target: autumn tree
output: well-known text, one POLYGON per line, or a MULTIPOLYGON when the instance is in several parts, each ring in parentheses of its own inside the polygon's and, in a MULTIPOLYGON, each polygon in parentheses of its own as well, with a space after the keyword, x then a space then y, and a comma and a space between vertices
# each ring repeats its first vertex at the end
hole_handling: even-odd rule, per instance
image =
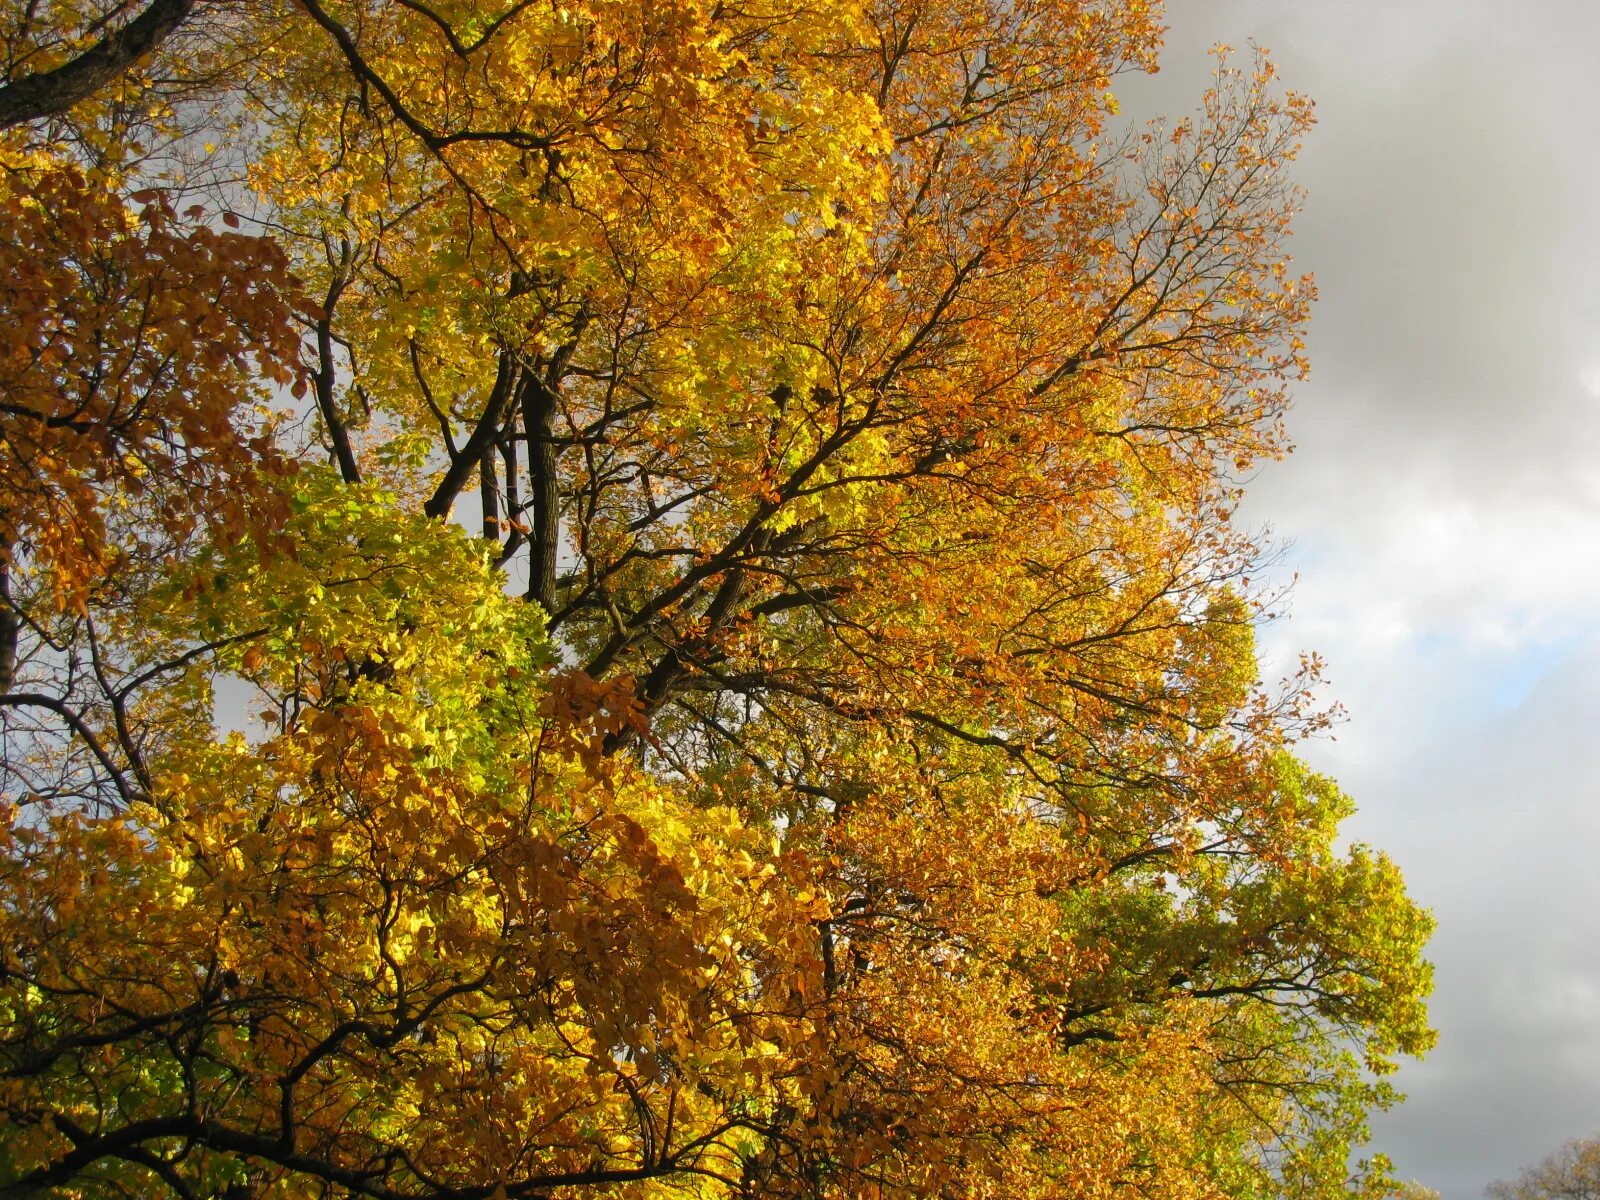
POLYGON ((1492 1182, 1485 1190, 1491 1200, 1589 1200, 1600 1195, 1600 1138, 1573 1140, 1535 1164, 1523 1170, 1514 1180, 1492 1182))
POLYGON ((1116 121, 1116 74, 1154 68, 1160 22, 1147 6, 1075 0, 554 4, 364 0, 8 6, 0 71, 0 290, 9 332, 0 366, 1 633, 0 1194, 445 1198, 621 1196, 1319 1197, 1390 1186, 1382 1160, 1348 1166, 1397 1057, 1426 1049, 1427 921, 1382 853, 1337 845, 1349 801, 1291 753, 1320 722, 1303 675, 1267 689, 1254 661, 1256 546, 1231 521, 1250 464, 1276 454, 1311 291, 1285 257, 1297 196, 1284 175, 1312 112, 1266 65, 1222 56, 1197 116, 1129 132, 1116 121))

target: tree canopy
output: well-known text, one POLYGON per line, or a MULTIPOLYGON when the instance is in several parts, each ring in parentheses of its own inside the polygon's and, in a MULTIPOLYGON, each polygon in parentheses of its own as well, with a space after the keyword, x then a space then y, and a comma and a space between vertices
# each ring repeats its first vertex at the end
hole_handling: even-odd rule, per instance
POLYGON ((1338 840, 1350 802, 1292 751, 1325 721, 1310 694, 1317 664, 1266 687, 1254 657, 1259 547, 1232 519, 1251 465, 1277 454, 1312 290, 1285 253, 1298 195, 1286 176, 1312 106, 1276 84, 1267 60, 1223 53, 1195 116, 1128 130, 1116 115, 1115 77, 1154 67, 1161 25, 1151 5, 1093 0, 575 0, 148 0, 3 0, 0 37, 0 1195, 526 1200, 585 1197, 1329 1197, 1392 1187, 1382 1158, 1351 1160, 1398 1057, 1427 1049, 1427 919, 1383 853, 1338 840))

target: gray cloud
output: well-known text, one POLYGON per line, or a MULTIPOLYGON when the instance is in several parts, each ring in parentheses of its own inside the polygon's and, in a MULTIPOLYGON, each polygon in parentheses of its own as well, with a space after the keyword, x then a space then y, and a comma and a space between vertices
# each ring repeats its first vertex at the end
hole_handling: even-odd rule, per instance
MULTIPOLYGON (((1600 745, 1590 732, 1600 723, 1600 647, 1590 644, 1572 652, 1510 711, 1457 713, 1411 749, 1345 772, 1346 781, 1368 796, 1367 813, 1356 832, 1387 843, 1406 865, 1413 889, 1438 915, 1441 924, 1431 952, 1437 963, 1439 1049, 1428 1062, 1403 1073, 1409 1104, 1377 1122, 1377 1142, 1400 1166, 1451 1196, 1472 1196, 1491 1178, 1506 1176, 1569 1138, 1600 1132, 1600 944, 1600 912, 1594 904, 1593 848, 1600 833, 1600 810, 1593 802, 1593 781, 1600 768, 1600 745)), ((1338 759, 1324 748, 1318 759, 1338 759)))

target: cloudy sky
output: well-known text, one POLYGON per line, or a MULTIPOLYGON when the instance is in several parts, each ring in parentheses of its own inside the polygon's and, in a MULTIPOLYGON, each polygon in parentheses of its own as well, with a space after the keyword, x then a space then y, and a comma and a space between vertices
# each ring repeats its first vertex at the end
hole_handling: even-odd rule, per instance
POLYGON ((1290 427, 1298 452, 1257 478, 1249 512, 1291 543, 1283 574, 1298 573, 1289 617, 1264 633, 1272 678, 1304 648, 1328 660, 1329 694, 1350 712, 1335 739, 1310 746, 1307 757, 1351 790, 1363 807, 1351 834, 1390 850, 1435 916, 1437 1050, 1399 1077, 1410 1102, 1376 1122, 1375 1146, 1448 1200, 1469 1200, 1570 1138, 1600 1133, 1600 728, 1600 26, 1596 0, 1169 0, 1169 41, 1159 78, 1119 88, 1131 111, 1188 110, 1204 87, 1211 43, 1267 46, 1288 85, 1316 98, 1319 120, 1295 174, 1311 195, 1297 232, 1297 259, 1318 276, 1310 382, 1300 388, 1290 427))

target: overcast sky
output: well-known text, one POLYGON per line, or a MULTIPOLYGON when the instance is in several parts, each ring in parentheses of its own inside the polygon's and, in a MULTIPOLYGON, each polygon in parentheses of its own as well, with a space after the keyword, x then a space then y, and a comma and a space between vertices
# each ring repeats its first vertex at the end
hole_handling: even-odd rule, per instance
POLYGON ((1362 806, 1352 836, 1385 847, 1402 863, 1415 895, 1435 912, 1437 1050, 1399 1076, 1409 1103, 1377 1121, 1375 1147, 1391 1155, 1400 1174, 1466 1200, 1571 1138, 1600 1133, 1600 793, 1600 406, 1600 3, 1595 0, 1170 0, 1168 45, 1157 80, 1118 88, 1134 109, 1188 110, 1204 87, 1211 43, 1270 48, 1287 84, 1316 98, 1319 119, 1295 175, 1311 194, 1295 240, 1299 265, 1316 272, 1320 294, 1309 341, 1314 375, 1300 390, 1289 427, 1298 452, 1258 477, 1248 511, 1293 543, 1283 573, 1298 572, 1289 617, 1264 633, 1271 679, 1304 648, 1328 660, 1329 695, 1350 711, 1335 740, 1311 745, 1307 757, 1340 780, 1362 806))

